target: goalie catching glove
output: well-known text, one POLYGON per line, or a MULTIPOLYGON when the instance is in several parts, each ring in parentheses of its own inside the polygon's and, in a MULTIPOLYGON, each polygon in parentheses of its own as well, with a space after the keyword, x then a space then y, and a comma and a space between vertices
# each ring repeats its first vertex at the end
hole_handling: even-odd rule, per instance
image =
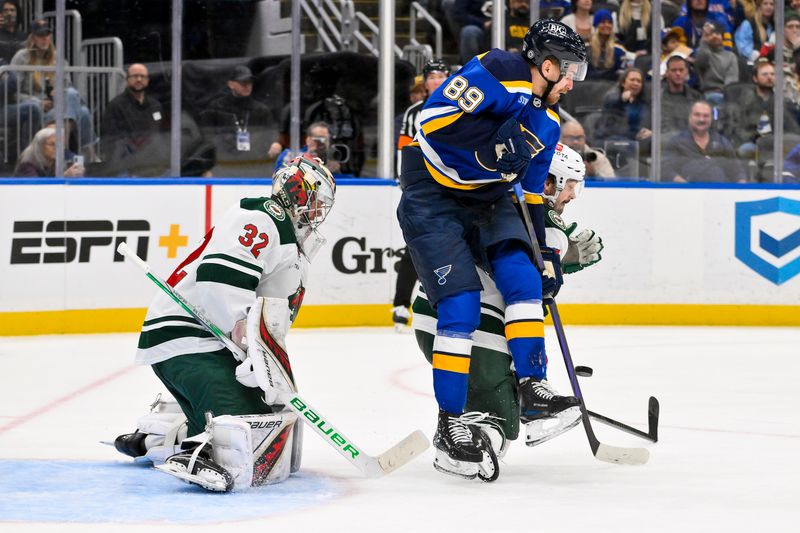
POLYGON ((246 322, 246 335, 242 342, 246 343, 248 356, 236 369, 236 380, 249 387, 259 387, 265 392, 265 402, 269 405, 279 403, 282 395, 297 392, 290 363, 285 347, 285 336, 291 324, 291 311, 285 299, 259 297, 249 311, 246 322))

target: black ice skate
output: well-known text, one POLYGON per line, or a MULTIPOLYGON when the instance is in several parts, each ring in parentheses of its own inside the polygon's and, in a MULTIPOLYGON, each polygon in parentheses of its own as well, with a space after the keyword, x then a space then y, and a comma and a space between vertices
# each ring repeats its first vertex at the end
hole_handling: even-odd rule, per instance
POLYGON ((526 427, 526 445, 533 446, 545 442, 577 425, 581 418, 580 403, 576 396, 559 396, 545 379, 525 378, 519 383, 520 411, 520 419, 526 427))
POLYGON ((134 458, 142 457, 146 454, 147 450, 145 443, 145 439, 149 434, 137 431, 133 433, 120 435, 114 441, 113 445, 119 452, 134 458))
POLYGON ((476 429, 470 426, 486 416, 482 413, 472 412, 457 416, 440 409, 437 430, 433 442, 436 452, 434 467, 439 471, 467 479, 473 479, 479 474, 479 465, 484 459, 483 450, 487 444, 485 440, 476 435, 476 429))
POLYGON ((212 459, 210 446, 205 442, 194 448, 168 457, 164 464, 155 466, 155 468, 178 478, 188 483, 196 484, 210 491, 227 492, 233 488, 234 482, 233 476, 224 468, 218 464, 212 459))

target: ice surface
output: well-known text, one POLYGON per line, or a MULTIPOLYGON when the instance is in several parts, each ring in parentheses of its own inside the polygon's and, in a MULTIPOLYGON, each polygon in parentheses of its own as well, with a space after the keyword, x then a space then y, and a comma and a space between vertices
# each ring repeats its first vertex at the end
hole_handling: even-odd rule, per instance
MULTIPOLYGON (((800 531, 800 474, 797 376, 800 372, 800 330, 789 328, 652 328, 566 327, 575 363, 594 367, 594 376, 580 381, 590 409, 646 430, 647 397, 654 394, 661 402, 660 442, 653 444, 596 423, 596 435, 607 444, 650 447, 649 464, 633 468, 602 463, 592 457, 581 426, 534 449, 515 441, 501 466, 500 480, 492 484, 449 478, 432 469, 433 450, 384 479, 367 480, 310 431, 306 431, 302 473, 284 484, 236 494, 211 494, 132 462, 100 442, 130 430, 162 387, 149 368, 131 366, 136 334, 0 338, 0 531, 215 531, 259 528, 264 531, 437 532, 553 531, 557 532, 800 531)), ((431 437, 437 420, 430 371, 411 334, 399 335, 388 328, 292 330, 288 347, 301 393, 368 453, 378 454, 418 427, 431 437)), ((549 329, 550 379, 561 393, 569 389, 554 333, 549 329)))

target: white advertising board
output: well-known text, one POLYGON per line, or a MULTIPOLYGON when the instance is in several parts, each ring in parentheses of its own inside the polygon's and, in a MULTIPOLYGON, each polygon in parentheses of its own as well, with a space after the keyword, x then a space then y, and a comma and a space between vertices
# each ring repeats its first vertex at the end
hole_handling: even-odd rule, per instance
MULTIPOLYGON (((588 187, 581 198, 568 205, 564 218, 597 231, 605 243, 602 262, 568 278, 558 301, 568 304, 798 305, 800 301, 800 189, 599 188, 588 187)), ((269 195, 269 186, 221 184, 205 185, 0 185, 0 313, 146 307, 155 290, 136 269, 115 258, 114 247, 123 238, 143 255, 157 272, 166 277, 203 237, 206 226, 242 197, 269 195), (211 200, 206 221, 206 199, 211 200)), ((328 241, 313 263, 306 301, 310 305, 389 305, 394 294, 396 254, 404 245, 394 212, 401 192, 395 187, 376 185, 339 185, 335 208, 321 229, 328 241)))

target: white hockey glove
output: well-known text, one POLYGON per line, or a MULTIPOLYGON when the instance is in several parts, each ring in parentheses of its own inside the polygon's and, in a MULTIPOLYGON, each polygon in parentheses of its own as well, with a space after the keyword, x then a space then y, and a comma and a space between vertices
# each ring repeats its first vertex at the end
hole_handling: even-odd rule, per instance
POLYGON ((290 310, 288 306, 288 300, 279 298, 258 298, 248 313, 246 336, 248 348, 248 358, 236 368, 236 379, 248 387, 259 387, 265 392, 265 403, 270 404, 278 403, 281 395, 296 392, 293 375, 285 345, 285 335, 290 325, 290 310))
POLYGON ((568 229, 569 243, 569 247, 562 261, 562 265, 564 273, 569 274, 579 271, 598 262, 602 259, 601 252, 604 247, 602 240, 593 230, 586 229, 575 235, 571 235, 577 224, 572 224, 568 229))

